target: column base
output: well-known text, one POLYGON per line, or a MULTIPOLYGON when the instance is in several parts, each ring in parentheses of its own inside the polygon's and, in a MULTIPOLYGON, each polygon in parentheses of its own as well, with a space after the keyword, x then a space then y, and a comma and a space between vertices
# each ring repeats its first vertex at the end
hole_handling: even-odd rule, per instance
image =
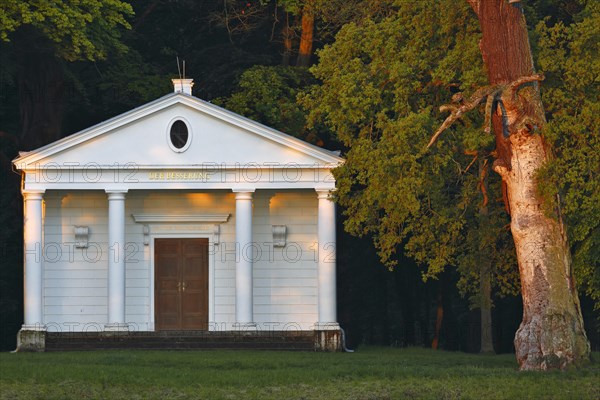
POLYGON ((104 325, 104 332, 129 332, 129 324, 125 323, 110 323, 104 325))
POLYGON ((316 331, 339 330, 340 330, 340 326, 338 322, 318 322, 313 325, 313 329, 316 331))
POLYGON ((21 330, 26 331, 43 331, 43 332, 47 331, 46 325, 39 323, 35 323, 37 324, 23 324, 21 328, 21 330))
POLYGON ((17 334, 17 352, 45 352, 46 332, 45 326, 38 324, 34 325, 24 325, 17 334))
POLYGON ((239 323, 237 322, 233 324, 233 326, 234 330, 241 331, 258 331, 257 324, 253 322, 249 322, 239 323))

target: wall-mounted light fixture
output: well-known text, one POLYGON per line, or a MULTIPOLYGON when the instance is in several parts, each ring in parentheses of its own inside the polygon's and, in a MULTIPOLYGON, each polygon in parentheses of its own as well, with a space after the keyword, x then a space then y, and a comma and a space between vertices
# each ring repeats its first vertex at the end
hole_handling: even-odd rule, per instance
POLYGON ((89 232, 89 227, 87 226, 74 226, 75 239, 76 243, 76 245, 75 243, 76 248, 87 248, 88 246, 89 232))
POLYGON ((273 241, 273 246, 276 247, 285 247, 286 243, 286 235, 287 227, 284 225, 273 225, 272 227, 273 241))

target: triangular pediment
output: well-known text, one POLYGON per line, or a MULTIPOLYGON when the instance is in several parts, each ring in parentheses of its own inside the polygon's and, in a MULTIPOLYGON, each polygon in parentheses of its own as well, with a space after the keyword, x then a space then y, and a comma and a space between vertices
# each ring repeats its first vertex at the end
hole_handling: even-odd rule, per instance
POLYGON ((334 166, 344 161, 334 153, 322 149, 194 97, 180 93, 173 93, 104 122, 33 151, 22 154, 13 162, 18 169, 25 169, 35 164, 64 166, 77 165, 96 165, 102 167, 133 164, 142 167, 176 168, 183 166, 207 166, 263 165, 334 166), (183 120, 189 128, 189 145, 182 151, 174 148, 170 143, 169 129, 175 120, 183 120))

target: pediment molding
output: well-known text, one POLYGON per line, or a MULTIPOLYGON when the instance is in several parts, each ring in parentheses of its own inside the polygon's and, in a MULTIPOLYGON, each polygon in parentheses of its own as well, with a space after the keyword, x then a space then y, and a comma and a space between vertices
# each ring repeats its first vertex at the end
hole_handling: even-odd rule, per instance
POLYGON ((338 153, 329 151, 318 147, 259 123, 195 97, 179 93, 173 93, 84 130, 32 151, 19 153, 18 157, 13 162, 16 168, 22 170, 30 168, 43 160, 49 160, 52 164, 52 157, 61 153, 72 150, 81 145, 135 123, 159 112, 176 106, 182 105, 203 115, 208 116, 252 134, 272 143, 277 143, 287 148, 313 158, 319 164, 325 164, 326 168, 332 168, 344 162, 343 158, 339 157, 338 153))

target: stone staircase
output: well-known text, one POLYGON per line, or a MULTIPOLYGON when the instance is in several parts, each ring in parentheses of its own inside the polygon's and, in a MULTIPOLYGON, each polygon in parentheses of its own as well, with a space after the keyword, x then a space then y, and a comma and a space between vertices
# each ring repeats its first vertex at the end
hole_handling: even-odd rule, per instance
POLYGON ((65 333, 47 332, 45 340, 45 351, 76 351, 106 349, 159 349, 163 350, 214 349, 245 349, 268 350, 307 351, 319 350, 319 337, 316 332, 310 331, 238 331, 219 332, 197 331, 162 331, 160 332, 77 332, 65 333))

